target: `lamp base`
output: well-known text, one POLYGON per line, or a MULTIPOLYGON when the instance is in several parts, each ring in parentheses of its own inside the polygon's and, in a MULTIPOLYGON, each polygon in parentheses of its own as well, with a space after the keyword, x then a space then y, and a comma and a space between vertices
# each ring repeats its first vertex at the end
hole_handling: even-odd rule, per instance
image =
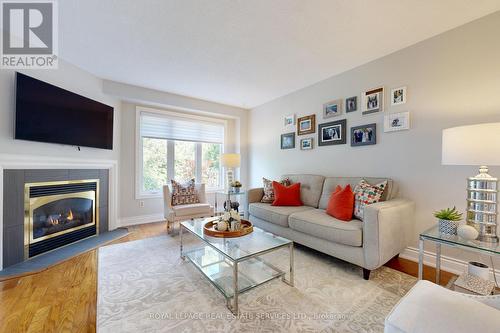
POLYGON ((495 244, 499 243, 499 239, 497 236, 483 235, 479 235, 477 238, 478 241, 486 243, 495 244))

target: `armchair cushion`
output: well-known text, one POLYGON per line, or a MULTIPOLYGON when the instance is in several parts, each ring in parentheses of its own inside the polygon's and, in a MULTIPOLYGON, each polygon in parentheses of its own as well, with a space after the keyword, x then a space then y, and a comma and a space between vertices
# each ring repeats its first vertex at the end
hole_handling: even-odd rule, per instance
POLYGON ((196 215, 200 214, 207 213, 207 216, 209 216, 211 212, 211 208, 210 204, 206 203, 194 203, 196 204, 179 205, 175 206, 174 205, 172 209, 175 214, 175 216, 179 217, 180 216, 187 216, 196 215))
POLYGON ((442 287, 427 281, 419 281, 397 305, 393 309, 389 315, 385 318, 385 333, 399 332, 423 332, 427 333, 450 332, 458 333, 463 332, 480 332, 485 333, 494 332, 498 332, 500 325, 500 311, 482 303, 461 295, 461 294, 442 287))

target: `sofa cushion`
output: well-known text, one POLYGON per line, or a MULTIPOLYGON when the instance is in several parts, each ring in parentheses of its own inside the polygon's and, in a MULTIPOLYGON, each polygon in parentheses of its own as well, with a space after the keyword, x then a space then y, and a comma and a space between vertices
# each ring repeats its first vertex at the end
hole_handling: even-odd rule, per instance
POLYGON ((352 246, 362 246, 362 233, 363 223, 358 220, 352 220, 348 222, 342 221, 328 215, 324 210, 318 209, 311 210, 295 213, 290 216, 288 221, 290 228, 303 233, 337 243, 352 246))
POLYGON ((343 189, 348 183, 353 190, 359 182, 364 179, 368 183, 374 185, 382 182, 387 180, 387 186, 382 196, 381 201, 391 200, 395 198, 397 193, 396 184, 390 179, 384 178, 362 177, 326 177, 324 183, 324 184, 319 203, 319 209, 327 209, 328 203, 331 193, 335 191, 337 185, 340 185, 343 189))
POLYGON ((283 175, 282 179, 288 178, 292 183, 301 183, 301 200, 305 206, 310 206, 316 208, 318 207, 319 201, 323 188, 323 184, 325 177, 319 175, 299 174, 291 174, 289 175, 283 175))
POLYGON ((205 213, 209 213, 211 212, 211 208, 210 204, 206 203, 198 203, 194 204, 178 205, 171 207, 174 212, 176 216, 185 216, 196 215, 205 213))
POLYGON ((329 215, 340 220, 345 221, 351 221, 353 217, 354 203, 354 194, 349 184, 343 189, 338 185, 336 189, 331 195, 326 212, 329 215))
POLYGON ((262 203, 251 203, 249 206, 249 214, 271 223, 279 225, 284 227, 288 227, 288 220, 289 216, 293 213, 305 211, 314 209, 312 207, 306 206, 271 206, 270 204, 262 203))
MULTIPOLYGON (((260 201, 264 203, 272 203, 275 199, 274 189, 273 186, 273 181, 267 179, 263 177, 263 191, 264 193, 261 200, 260 201)), ((280 181, 281 184, 285 186, 290 186, 291 184, 289 180, 285 178, 280 181)))

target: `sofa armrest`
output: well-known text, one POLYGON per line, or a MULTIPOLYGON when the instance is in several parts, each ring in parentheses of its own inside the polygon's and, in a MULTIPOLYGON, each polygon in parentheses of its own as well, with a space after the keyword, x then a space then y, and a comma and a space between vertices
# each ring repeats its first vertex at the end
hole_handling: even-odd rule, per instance
POLYGON ((264 194, 263 189, 264 188, 252 188, 247 191, 247 200, 248 204, 258 202, 260 202, 264 194))
POLYGON ((195 184, 195 186, 197 193, 198 199, 200 203, 208 203, 207 197, 206 194, 206 189, 205 191, 206 185, 203 183, 199 184, 195 184))
POLYGON ((365 268, 372 270, 381 266, 405 249, 409 242, 414 229, 415 207, 414 202, 404 199, 397 199, 376 203, 365 207, 363 229, 363 243, 365 263, 365 268))
POLYGON ((171 191, 169 185, 164 185, 163 188, 163 197, 164 215, 165 219, 167 219, 173 214, 172 205, 172 200, 171 191))

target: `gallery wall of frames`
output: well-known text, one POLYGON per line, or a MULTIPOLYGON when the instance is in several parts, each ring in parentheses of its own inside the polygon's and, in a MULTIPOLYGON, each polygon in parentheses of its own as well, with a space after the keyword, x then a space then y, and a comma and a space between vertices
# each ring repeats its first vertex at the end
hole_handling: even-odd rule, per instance
POLYGON ((390 89, 389 102, 389 107, 385 107, 385 88, 382 86, 362 92, 360 96, 356 95, 350 97, 334 99, 323 104, 321 120, 316 120, 316 114, 306 115, 301 115, 297 118, 297 114, 291 114, 284 117, 283 122, 284 134, 281 134, 281 149, 296 149, 296 140, 301 151, 314 149, 315 141, 317 146, 326 146, 347 144, 347 137, 349 132, 349 140, 352 147, 375 145, 377 141, 377 124, 369 121, 371 115, 385 112, 382 128, 384 133, 396 132, 410 129, 410 111, 391 112, 393 107, 405 104, 407 100, 407 86, 390 89), (365 125, 350 127, 348 132, 348 115, 354 112, 360 112, 367 120, 365 125))

